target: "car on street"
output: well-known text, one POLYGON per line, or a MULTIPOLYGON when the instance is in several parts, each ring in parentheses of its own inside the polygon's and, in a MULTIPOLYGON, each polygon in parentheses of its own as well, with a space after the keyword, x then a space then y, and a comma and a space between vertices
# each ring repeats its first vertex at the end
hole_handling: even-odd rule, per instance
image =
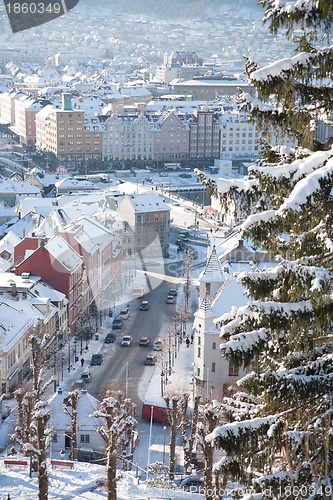
POLYGON ((168 295, 167 300, 166 298, 166 303, 168 304, 172 304, 176 303, 174 301, 174 297, 172 295, 168 295))
POLYGON ((155 339, 155 340, 153 344, 153 350, 157 351, 161 351, 163 347, 163 339, 159 338, 155 339))
POLYGON ((152 366, 154 366, 156 364, 157 360, 157 356, 153 354, 149 354, 151 355, 147 355, 145 359, 145 365, 152 366))
POLYGON ((190 236, 190 233, 187 231, 181 231, 182 232, 179 232, 178 236, 180 237, 185 237, 183 236, 188 237, 190 236))
POLYGON ((80 379, 87 383, 89 383, 90 382, 92 377, 90 372, 83 372, 80 377, 80 379))
POLYGON ((116 339, 116 335, 114 333, 110 332, 106 335, 104 342, 107 343, 114 343, 116 339))
POLYGON ((151 344, 151 338, 143 336, 143 337, 140 338, 139 343, 140 346, 147 346, 151 344))
POLYGON ((112 329, 121 329, 123 326, 123 320, 120 316, 116 316, 118 317, 115 317, 112 323, 112 329))
POLYGON ((103 356, 100 354, 93 354, 91 360, 91 366, 100 365, 101 365, 103 360, 103 356))
POLYGON ((175 288, 169 288, 168 294, 171 296, 177 296, 177 289, 175 288))
POLYGON ((202 477, 196 475, 192 475, 185 478, 179 482, 178 487, 182 489, 184 491, 189 491, 192 493, 204 494, 204 481, 202 477))
POLYGON ((140 306, 140 310, 145 311, 149 309, 149 302, 147 301, 142 301, 142 302, 140 306))
POLYGON ((122 340, 121 341, 121 346, 125 346, 128 347, 132 344, 133 338, 132 340, 132 336, 124 336, 122 340))
POLYGON ((129 317, 130 313, 128 308, 124 309, 119 312, 119 315, 122 319, 127 320, 129 317))

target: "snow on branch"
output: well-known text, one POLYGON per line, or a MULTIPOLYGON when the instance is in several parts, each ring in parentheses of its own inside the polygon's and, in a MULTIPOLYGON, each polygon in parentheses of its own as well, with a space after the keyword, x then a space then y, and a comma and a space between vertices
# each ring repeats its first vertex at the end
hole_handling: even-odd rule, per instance
POLYGON ((231 353, 252 351, 254 348, 259 346, 264 341, 268 340, 270 337, 269 331, 265 328, 261 328, 261 329, 248 332, 244 332, 234 335, 232 335, 229 341, 220 344, 220 348, 223 355, 227 355, 231 353))
POLYGON ((274 78, 278 77, 282 77, 283 73, 289 72, 298 66, 308 66, 313 58, 314 54, 305 52, 302 52, 290 58, 286 58, 275 62, 263 68, 256 70, 252 72, 250 78, 256 82, 260 82, 272 80, 274 78))
POLYGON ((250 437, 251 432, 259 433, 262 435, 266 434, 269 437, 273 436, 270 431, 272 425, 282 423, 281 415, 277 414, 278 415, 272 415, 265 417, 246 420, 239 422, 234 422, 216 427, 211 434, 206 435, 206 442, 213 444, 217 444, 223 447, 231 440, 237 441, 241 444, 244 436, 250 437))
POLYGON ((325 165, 311 173, 306 177, 300 180, 295 186, 289 196, 277 211, 277 215, 284 215, 286 211, 299 211, 315 193, 322 190, 320 182, 321 181, 328 177, 333 176, 333 158, 330 158, 325 165))
POLYGON ((291 163, 288 163, 272 167, 251 166, 248 172, 270 177, 271 179, 288 178, 297 181, 320 167, 333 156, 333 151, 332 149, 328 151, 319 151, 309 155, 305 158, 295 160, 291 163))

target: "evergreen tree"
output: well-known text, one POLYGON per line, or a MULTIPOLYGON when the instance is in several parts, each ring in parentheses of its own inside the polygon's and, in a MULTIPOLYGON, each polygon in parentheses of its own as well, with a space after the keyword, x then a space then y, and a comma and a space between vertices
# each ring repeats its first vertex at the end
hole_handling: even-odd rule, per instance
POLYGON ((248 61, 247 70, 249 77, 258 90, 260 98, 243 95, 244 103, 267 136, 274 133, 276 137, 291 136, 297 141, 294 149, 263 146, 261 162, 251 169, 251 178, 226 189, 223 181, 216 182, 200 172, 201 181, 219 196, 223 204, 241 206, 248 217, 241 227, 242 234, 278 260, 270 269, 241 273, 237 279, 246 285, 251 299, 246 306, 232 310, 217 320, 221 327, 222 351, 236 366, 243 365, 253 370, 239 382, 240 391, 220 405, 231 423, 217 428, 206 438, 225 450, 226 456, 214 468, 256 490, 262 498, 333 498, 333 459, 332 400, 333 378, 333 328, 332 319, 333 265, 332 217, 333 203, 333 152, 329 142, 315 140, 315 131, 319 121, 323 124, 331 124, 333 52, 329 39, 333 16, 332 0, 306 0, 300 1, 260 0, 260 4, 265 8, 264 22, 268 24, 272 33, 283 27, 296 44, 296 55, 262 68, 248 61))

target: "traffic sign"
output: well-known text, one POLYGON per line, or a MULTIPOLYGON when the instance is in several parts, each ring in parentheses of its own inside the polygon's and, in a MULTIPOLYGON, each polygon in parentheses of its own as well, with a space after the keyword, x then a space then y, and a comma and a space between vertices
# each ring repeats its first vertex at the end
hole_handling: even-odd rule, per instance
POLYGON ((141 441, 139 437, 137 437, 134 442, 135 447, 136 446, 140 446, 139 445, 141 441))

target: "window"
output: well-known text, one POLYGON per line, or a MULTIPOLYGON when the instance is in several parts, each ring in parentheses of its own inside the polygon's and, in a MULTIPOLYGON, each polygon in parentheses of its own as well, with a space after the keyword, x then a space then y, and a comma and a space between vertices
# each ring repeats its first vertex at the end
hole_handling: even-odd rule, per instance
POLYGON ((201 349, 202 348, 198 347, 198 358, 201 358, 201 349))
POLYGON ((214 372, 215 372, 215 363, 212 363, 212 367, 211 371, 214 372))
POLYGON ((89 443, 90 441, 90 435, 85 435, 85 442, 89 443))
POLYGON ((231 362, 229 362, 229 376, 238 376, 239 372, 238 373, 238 369, 237 369, 233 366, 231 362))
POLYGON ((85 440, 85 436, 81 434, 80 437, 80 442, 84 442, 85 440))
POLYGON ((197 375, 199 378, 200 374, 200 368, 197 368, 197 375))
POLYGON ((52 442, 56 443, 57 441, 57 434, 53 434, 52 437, 52 442))
POLYGON ((216 350, 216 342, 213 342, 212 347, 213 350, 216 350))
MULTIPOLYGON (((201 345, 201 339, 202 338, 198 337, 198 345, 201 345)), ((200 324, 199 326, 201 326, 200 324)))

